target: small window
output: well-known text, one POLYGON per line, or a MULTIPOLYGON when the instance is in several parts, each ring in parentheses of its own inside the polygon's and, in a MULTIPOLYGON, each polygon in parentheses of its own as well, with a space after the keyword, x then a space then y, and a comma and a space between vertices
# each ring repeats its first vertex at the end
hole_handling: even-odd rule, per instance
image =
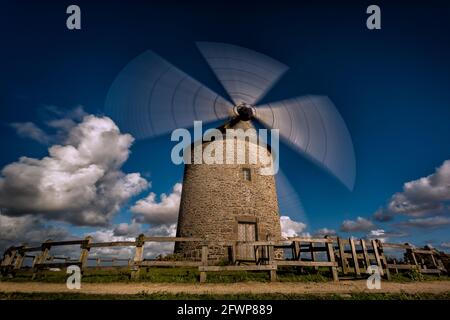
POLYGON ((243 168, 243 176, 244 180, 249 181, 251 181, 251 170, 248 168, 243 168))

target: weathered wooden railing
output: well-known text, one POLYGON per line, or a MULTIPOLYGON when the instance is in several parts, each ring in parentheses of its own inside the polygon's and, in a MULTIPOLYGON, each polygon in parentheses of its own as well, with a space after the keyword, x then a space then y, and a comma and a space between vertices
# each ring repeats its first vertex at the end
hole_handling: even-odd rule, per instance
POLYGON ((440 257, 440 253, 436 249, 426 246, 423 248, 417 248, 411 244, 407 243, 403 244, 384 243, 383 248, 391 248, 403 250, 405 251, 404 257, 405 263, 397 263, 397 259, 393 259, 391 263, 387 263, 387 270, 391 269, 395 271, 395 273, 399 273, 399 270, 415 270, 421 273, 430 274, 437 274, 448 273, 444 266, 440 257))
POLYGON ((250 241, 230 241, 214 242, 199 238, 173 237, 151 237, 141 234, 133 241, 103 242, 93 242, 93 238, 89 236, 82 240, 62 241, 54 241, 48 240, 36 247, 29 247, 25 245, 9 248, 5 251, 0 267, 1 274, 11 276, 21 269, 25 258, 33 258, 32 269, 33 279, 42 270, 53 268, 65 268, 71 265, 77 265, 83 270, 89 267, 88 261, 96 261, 95 267, 100 268, 102 262, 112 262, 107 268, 116 267, 115 262, 126 261, 131 273, 131 279, 138 279, 142 267, 197 267, 200 274, 200 282, 206 282, 208 272, 233 271, 269 271, 271 281, 277 281, 277 272, 282 267, 292 266, 301 268, 308 267, 316 269, 321 268, 328 268, 334 281, 339 281, 339 274, 345 276, 350 273, 357 277, 365 274, 368 267, 373 265, 378 266, 380 273, 390 280, 390 270, 415 269, 419 272, 440 274, 447 272, 440 259, 438 251, 430 248, 418 249, 409 244, 401 244, 383 243, 377 240, 330 238, 307 238, 295 237, 284 240, 250 241), (152 260, 144 259, 144 244, 151 242, 196 242, 201 251, 201 260, 196 261, 187 259, 178 261, 166 260, 152 260), (133 258, 124 258, 89 256, 92 248, 135 247, 135 253, 133 258), (222 246, 230 249, 229 265, 217 265, 210 257, 210 246, 222 246), (384 248, 393 248, 405 250, 406 257, 412 262, 403 264, 389 263, 385 255, 384 248), (62 246, 74 246, 80 246, 80 253, 78 258, 72 259, 66 256, 54 256, 50 255, 51 248, 62 246), (253 261, 241 260, 236 250, 243 245, 254 250, 253 261), (37 251, 36 255, 29 254, 37 251), (283 254, 277 255, 281 250, 283 254))
POLYGON ((340 272, 344 275, 350 274, 350 272, 357 276, 361 276, 361 274, 365 274, 368 267, 371 266, 377 266, 381 276, 385 276, 390 280, 390 275, 383 249, 383 245, 381 241, 377 240, 368 240, 362 239, 358 240, 351 237, 349 239, 335 238, 337 245, 335 249, 336 256, 339 263, 340 272))

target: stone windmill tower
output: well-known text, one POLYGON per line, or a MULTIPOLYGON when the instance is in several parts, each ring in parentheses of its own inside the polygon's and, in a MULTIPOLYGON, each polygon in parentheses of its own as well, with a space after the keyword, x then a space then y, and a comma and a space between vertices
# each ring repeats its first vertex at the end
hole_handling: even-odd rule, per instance
MULTIPOLYGON (((121 129, 140 139, 150 138, 169 133, 175 129, 192 127, 195 121, 203 121, 203 125, 216 122, 223 133, 228 129, 246 129, 258 126, 279 130, 279 137, 295 150, 330 172, 346 186, 352 190, 355 177, 355 163, 352 142, 344 122, 331 101, 325 96, 303 96, 272 103, 262 104, 258 103, 287 70, 286 66, 265 55, 237 46, 220 43, 201 42, 196 45, 231 99, 223 98, 151 51, 147 51, 130 62, 116 78, 109 91, 106 103, 106 111, 118 124, 121 129)), ((218 241, 229 240, 262 240, 268 238, 281 238, 281 233, 275 176, 260 174, 262 162, 251 163, 247 160, 242 164, 185 164, 183 186, 177 230, 177 236, 200 237, 218 241)), ((187 243, 178 243, 174 250, 189 256, 198 254, 197 248, 187 243)), ((226 144, 226 139, 221 141, 201 141, 197 146, 206 147, 211 144, 226 144)), ((246 141, 242 146, 249 154, 252 144, 246 141)), ((225 254, 219 245, 215 253, 218 258, 225 254)), ((251 257, 251 252, 244 249, 240 253, 251 257)), ((267 152, 266 147, 258 145, 267 152)))

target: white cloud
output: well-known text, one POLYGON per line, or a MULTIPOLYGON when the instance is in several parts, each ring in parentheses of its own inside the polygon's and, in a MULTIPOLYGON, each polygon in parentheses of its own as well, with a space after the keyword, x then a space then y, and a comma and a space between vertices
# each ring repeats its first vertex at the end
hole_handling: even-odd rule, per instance
POLYGON ((69 232, 65 228, 48 225, 46 225, 39 219, 33 216, 11 217, 0 214, 0 254, 9 246, 14 246, 26 243, 29 245, 37 245, 48 239, 59 240, 63 240, 70 237, 69 232))
POLYGON ((318 229, 315 233, 315 236, 322 237, 329 235, 327 236, 332 236, 336 235, 336 231, 332 229, 324 228, 320 228, 322 229, 318 229))
POLYGON ((440 247, 448 249, 449 247, 450 249, 450 242, 442 242, 440 245, 440 247))
POLYGON ((112 120, 106 117, 98 117, 90 115, 83 118, 83 122, 72 128, 69 133, 64 145, 55 145, 49 148, 49 156, 39 159, 22 157, 17 161, 6 166, 2 169, 0 179, 0 207, 4 209, 5 214, 12 216, 20 216, 30 214, 40 215, 50 219, 66 221, 76 225, 107 225, 123 203, 133 196, 139 193, 148 186, 148 182, 137 173, 125 174, 119 169, 128 158, 133 138, 130 134, 122 134, 112 120))
MULTIPOLYGON (((108 258, 106 257, 126 258, 130 258, 134 257, 135 247, 131 246, 129 247, 113 247, 95 248, 91 249, 90 254, 91 257, 101 257, 108 258)), ((98 230, 92 233, 86 234, 85 236, 89 235, 93 237, 94 242, 104 242, 127 241, 135 241, 136 236, 116 236, 114 230, 115 229, 101 229, 103 230, 98 230)))
POLYGON ((170 225, 176 222, 178 217, 180 201, 181 198, 182 184, 177 182, 174 186, 171 194, 167 195, 163 193, 160 197, 160 202, 157 201, 157 197, 155 193, 151 192, 146 198, 138 200, 131 208, 131 210, 134 214, 138 222, 156 225, 170 225))
POLYGON ((371 221, 362 217, 357 217, 357 219, 355 220, 346 220, 342 223, 341 227, 341 231, 347 232, 351 232, 366 231, 371 229, 375 226, 374 225, 371 221))
POLYGON ((19 136, 31 139, 46 145, 60 143, 64 141, 71 130, 73 128, 87 115, 82 106, 78 106, 71 110, 64 110, 54 106, 46 106, 46 111, 50 112, 52 118, 44 123, 54 132, 51 134, 46 132, 40 128, 34 123, 30 122, 17 122, 10 124, 16 131, 19 136), (57 119, 53 118, 57 115, 57 119))
POLYGON ((398 223, 397 226, 402 227, 410 228, 427 229, 434 229, 443 227, 448 226, 450 226, 450 217, 439 216, 435 216, 433 217, 410 219, 398 223))
POLYGON ((113 231, 115 236, 132 236, 137 237, 142 231, 141 224, 138 223, 133 219, 132 223, 128 224, 129 223, 121 223, 116 226, 113 231))
MULTIPOLYGON (((281 216, 280 219, 282 237, 286 238, 289 237, 293 237, 298 236, 303 233, 307 226, 304 223, 291 220, 291 218, 287 216, 281 216)), ((301 236, 311 236, 308 234, 306 235, 304 234, 301 236)))
MULTIPOLYGON (((134 221, 130 224, 120 224, 111 229, 106 229, 98 230, 93 233, 87 234, 84 236, 91 235, 94 239, 94 241, 99 242, 131 241, 134 241, 138 235, 142 230, 140 225, 134 221), (118 235, 117 230, 121 230, 130 231, 127 235, 118 235), (132 234, 131 229, 139 227, 139 233, 135 234, 132 234)), ((96 248, 91 250, 90 256, 97 257, 107 257, 134 258, 135 247, 114 247, 96 248)), ((153 258, 159 255, 164 255, 173 253, 174 247, 174 243, 170 242, 147 242, 144 246, 144 256, 147 258, 153 258)), ((162 225, 149 228, 143 232, 146 236, 175 236, 176 230, 176 224, 168 225, 162 225)))
POLYGON ((386 236, 385 230, 381 229, 377 229, 375 230, 371 230, 368 235, 368 239, 372 240, 373 239, 377 239, 381 241, 382 242, 386 242, 388 238, 386 236))
POLYGON ((450 200, 450 160, 446 160, 441 166, 437 168, 433 174, 422 178, 405 183, 403 187, 403 191, 393 195, 386 208, 379 209, 375 214, 375 219, 382 221, 390 220, 395 215, 401 214, 416 217, 422 217, 442 212, 448 210, 447 204, 450 200))
POLYGON ((176 234, 177 226, 176 222, 172 224, 168 225, 162 225, 152 226, 148 229, 146 234, 152 236, 159 236, 174 237, 176 234))
POLYGON ((16 131, 19 136, 22 137, 31 139, 43 144, 48 144, 50 141, 50 136, 47 134, 41 129, 31 122, 16 122, 11 124, 11 128, 12 126, 16 131))
POLYGON ((399 238, 407 236, 407 234, 403 232, 387 231, 383 229, 376 229, 374 230, 370 230, 370 231, 367 236, 368 240, 376 239, 380 240, 382 242, 386 242, 391 238, 399 238))

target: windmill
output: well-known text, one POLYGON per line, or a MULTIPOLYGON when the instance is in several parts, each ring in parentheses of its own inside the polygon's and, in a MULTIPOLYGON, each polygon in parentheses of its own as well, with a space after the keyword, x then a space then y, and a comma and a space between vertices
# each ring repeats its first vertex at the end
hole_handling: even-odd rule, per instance
MULTIPOLYGON (((168 133, 178 128, 190 128, 197 119, 207 123, 222 121, 224 126, 230 128, 251 128, 256 123, 270 129, 278 129, 282 141, 332 174, 349 189, 353 188, 355 177, 355 161, 351 138, 343 120, 330 99, 325 96, 302 96, 271 103, 259 104, 259 102, 288 69, 285 65, 263 54, 231 44, 208 42, 198 42, 198 49, 230 97, 224 98, 151 51, 147 51, 134 59, 120 72, 111 87, 106 100, 106 113, 114 119, 122 130, 129 132, 139 139, 153 138, 168 133)), ((226 164, 186 164, 185 168, 177 231, 177 236, 193 236, 219 240, 254 240, 281 237, 278 203, 275 177, 257 175, 261 163, 251 165, 247 164, 232 165, 226 164)), ((174 250, 193 257, 199 253, 198 248, 188 243, 178 243, 174 250)), ((226 254, 221 246, 212 251, 217 259, 226 254)), ((240 254, 251 259, 251 252, 243 248, 240 254)))

